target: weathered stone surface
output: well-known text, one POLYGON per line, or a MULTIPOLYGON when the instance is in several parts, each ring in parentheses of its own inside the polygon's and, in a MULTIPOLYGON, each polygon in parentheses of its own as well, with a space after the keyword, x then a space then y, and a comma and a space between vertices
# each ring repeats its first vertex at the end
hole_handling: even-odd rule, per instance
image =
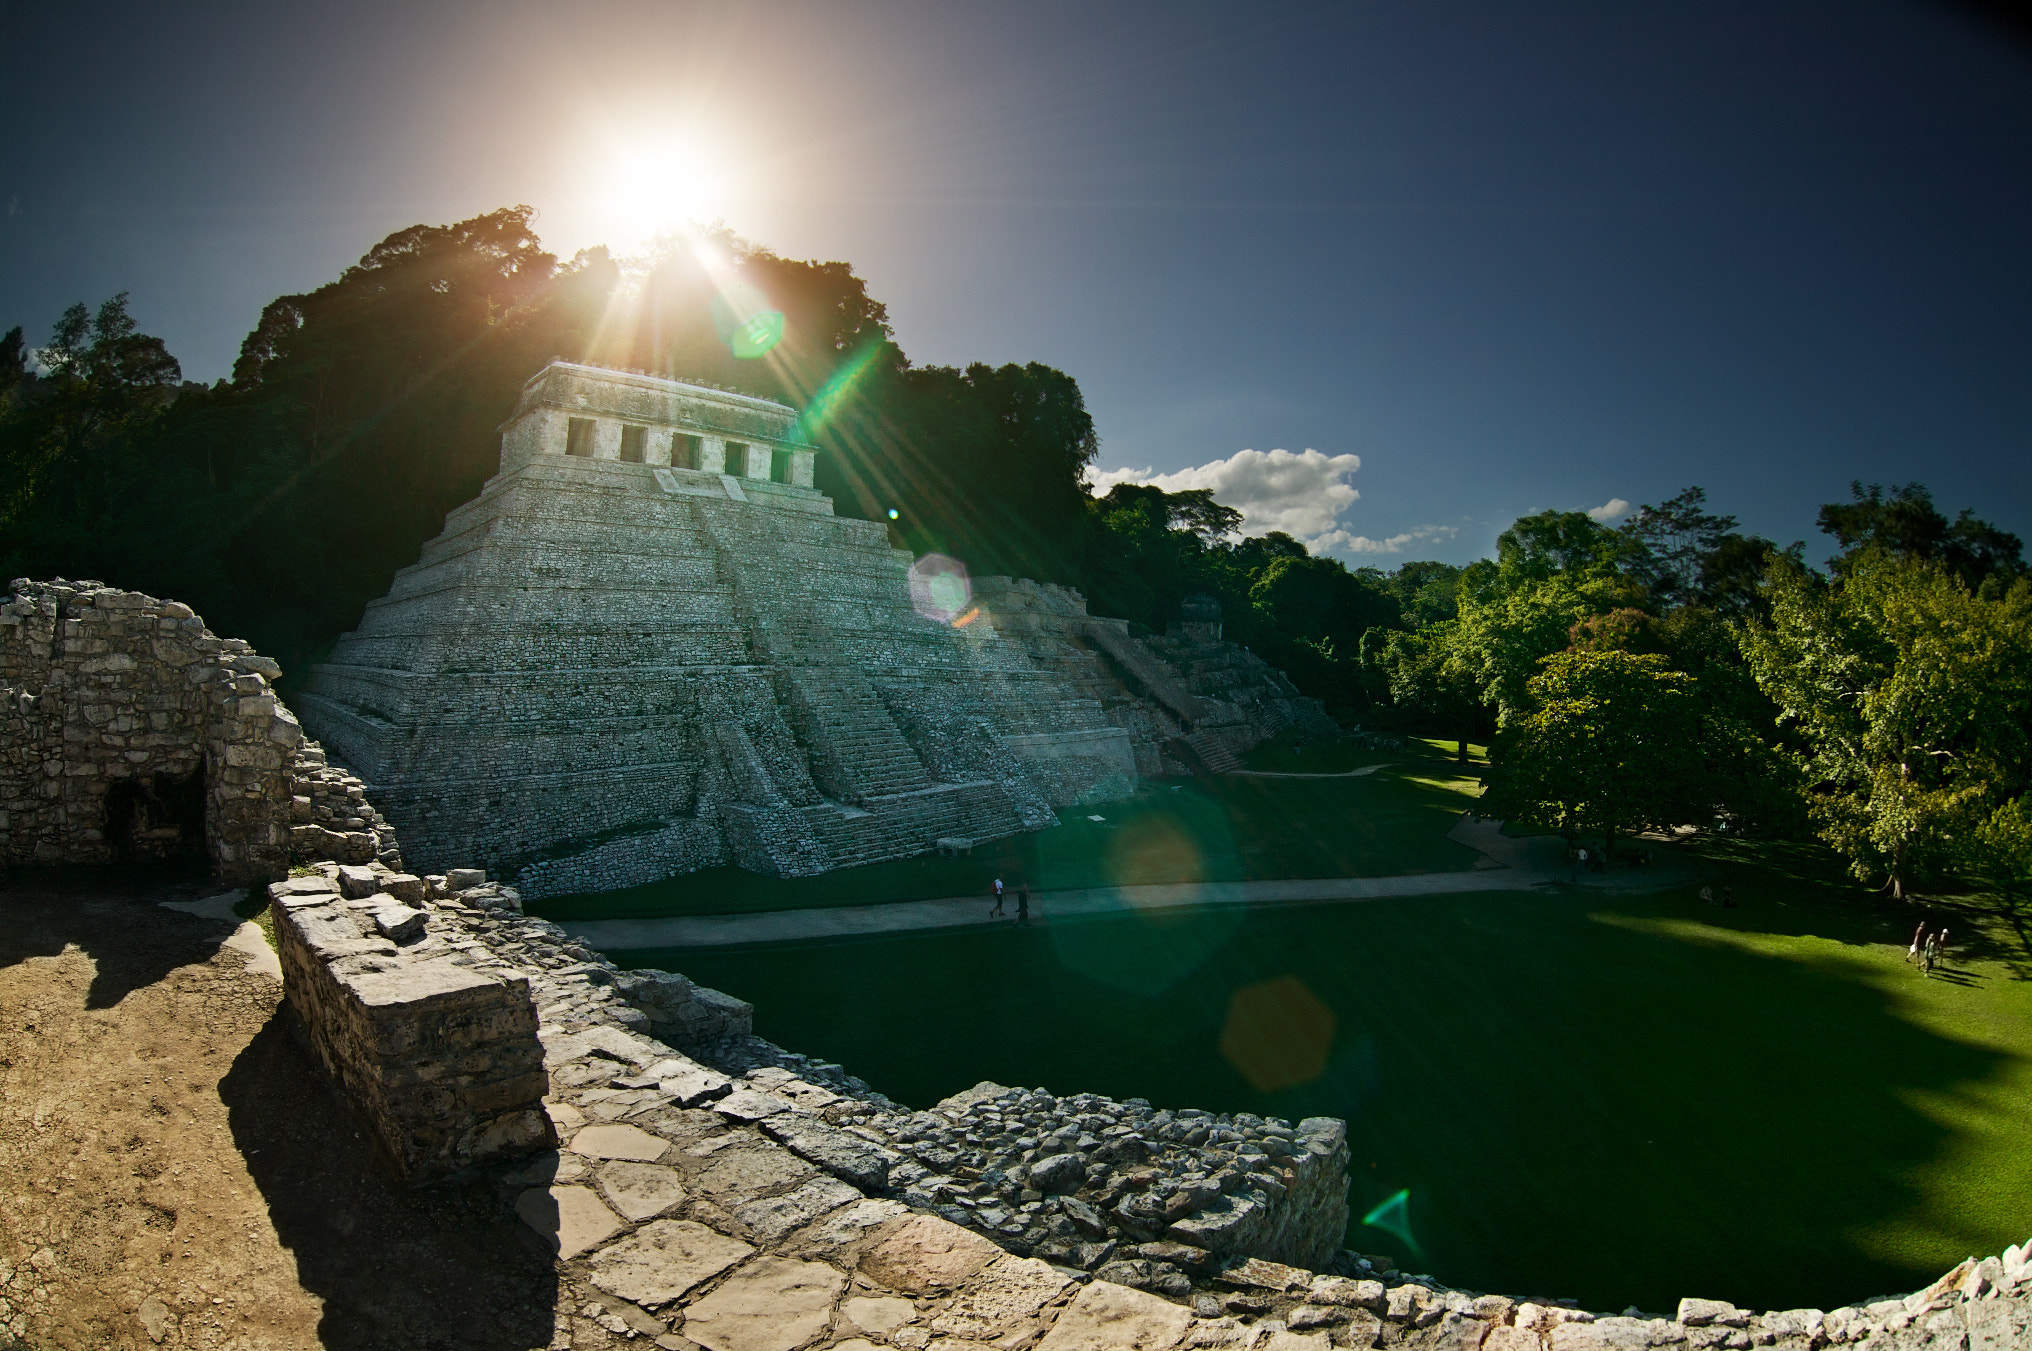
POLYGON ((825 1264, 778 1257, 759 1257, 686 1309, 685 1335, 711 1351, 791 1351, 814 1338, 830 1324, 833 1304, 845 1286, 845 1275, 825 1264))
POLYGON ((736 1207, 734 1213, 763 1244, 771 1246, 793 1231, 803 1228, 830 1212, 863 1199, 861 1193, 852 1187, 829 1177, 818 1177, 785 1194, 759 1199, 736 1207))
POLYGON ((1220 1272, 1217 1278, 1222 1283, 1242 1288, 1252 1288, 1276 1291, 1293 1291, 1308 1288, 1313 1278, 1313 1272, 1253 1257, 1231 1265, 1220 1272))
POLYGON ((886 1338, 897 1329, 913 1321, 917 1315, 915 1304, 910 1300, 893 1297, 858 1296, 847 1299, 842 1306, 842 1311, 852 1326, 875 1335, 886 1338))
POLYGON ((620 1230, 621 1224, 593 1192, 582 1186, 559 1185, 531 1188, 521 1193, 516 1202, 517 1213, 532 1229, 555 1245, 561 1258, 570 1259, 596 1246, 620 1230))
POLYGON ((885 1287, 911 1294, 925 1294, 962 1285, 1002 1251, 990 1241, 937 1217, 919 1214, 911 1216, 862 1256, 858 1269, 861 1275, 885 1287))
POLYGON ((933 1330, 975 1341, 992 1341, 1033 1320, 1044 1306, 1054 1300, 1068 1285, 1068 1280, 1042 1261, 1005 1255, 996 1259, 930 1322, 933 1330))
POLYGON ((802 1115, 781 1114, 767 1118, 761 1123, 765 1132, 780 1141, 801 1157, 836 1176, 864 1189, 881 1190, 887 1187, 890 1168, 898 1158, 895 1154, 858 1136, 802 1115))
POLYGON ((588 1261, 592 1282, 610 1293, 652 1307, 674 1300, 755 1252, 752 1245, 720 1234, 701 1224, 680 1220, 657 1220, 594 1254, 588 1261))
POLYGON ((1180 1344, 1194 1319, 1189 1310, 1153 1295, 1103 1281, 1094 1281, 1083 1288, 1038 1345, 1037 1351, 1165 1351, 1180 1344))
POLYGON ((679 1173, 674 1169, 642 1162, 611 1162, 600 1170, 599 1189, 614 1209, 631 1221, 647 1220, 662 1214, 683 1201, 686 1195, 679 1173))
POLYGON ((800 1255, 827 1257, 836 1256, 840 1250, 866 1240, 875 1229, 908 1213, 902 1204, 889 1200, 866 1199, 825 1216, 793 1238, 791 1244, 800 1255))
POLYGON ((711 1153, 711 1160, 698 1176, 700 1190, 717 1197, 745 1198, 776 1190, 812 1176, 814 1170, 787 1151, 758 1139, 749 1138, 736 1140, 711 1153))
POLYGON ((1746 1327, 1750 1320, 1750 1314, 1724 1301, 1715 1301, 1689 1297, 1681 1299, 1675 1320, 1689 1327, 1696 1327, 1716 1324, 1732 1327, 1746 1327))
POLYGON ((574 1152, 594 1158, 643 1162, 655 1162, 671 1148, 668 1141, 631 1125, 619 1124, 603 1124, 586 1127, 572 1137, 570 1147, 574 1152))

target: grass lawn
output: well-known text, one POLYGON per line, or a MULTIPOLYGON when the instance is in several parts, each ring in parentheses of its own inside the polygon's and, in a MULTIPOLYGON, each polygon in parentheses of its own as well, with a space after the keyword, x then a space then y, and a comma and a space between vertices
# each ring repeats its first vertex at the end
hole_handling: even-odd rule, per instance
POLYGON ((1331 761, 1334 770, 1389 761, 1389 767, 1365 777, 1315 780, 1232 777, 1146 787, 1133 799, 1065 811, 1057 828, 992 842, 957 860, 926 856, 854 868, 805 879, 773 879, 728 866, 623 891, 532 901, 531 910, 549 918, 579 920, 754 912, 984 894, 998 870, 1011 888, 1026 880, 1035 891, 1145 883, 1382 875, 1467 870, 1478 856, 1444 837, 1480 790, 1478 774, 1416 742, 1404 753, 1354 752, 1346 746, 1323 745, 1306 754, 1331 761))
MULTIPOLYGON (((1934 981, 1902 962, 1915 915, 1861 893, 1810 847, 1716 845, 1706 851, 1743 903, 1731 912, 1700 906, 1691 888, 1653 896, 1497 894, 1288 909, 1232 909, 759 949, 625 954, 637 965, 671 967, 757 1003, 757 1030, 786 1046, 837 1059, 902 1101, 920 1106, 982 1078, 1233 1111, 1345 1117, 1352 1127, 1355 1214, 1403 1187, 1420 1250, 1358 1223, 1348 1241, 1460 1286, 1670 1312, 1683 1294, 1760 1307, 1828 1306, 1917 1287, 1965 1255, 1991 1253, 2032 1233, 2032 948, 2007 918, 1966 908, 1949 921, 1970 946, 1934 981)), ((1350 837, 1276 847, 1310 866, 1378 858, 1376 839, 1422 826, 1449 796, 1408 776, 1367 786, 1392 825, 1361 826, 1360 797, 1326 797, 1313 787, 1278 803, 1344 814, 1350 837)), ((1097 832, 1077 851, 1032 856, 1069 878, 1106 876, 1109 836, 1097 832)), ((1218 826, 1223 797, 1139 806, 1153 824, 1192 810, 1218 826)), ((1247 868, 1252 855, 1242 842, 1201 850, 1207 868, 1247 868)))

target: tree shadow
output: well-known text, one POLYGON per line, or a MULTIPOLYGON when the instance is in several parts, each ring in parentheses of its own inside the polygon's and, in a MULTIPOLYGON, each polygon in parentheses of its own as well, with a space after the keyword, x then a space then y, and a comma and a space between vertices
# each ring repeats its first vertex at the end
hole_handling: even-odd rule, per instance
POLYGON ((557 1284, 552 1262, 483 1178, 458 1179, 423 1188, 405 1188, 392 1178, 367 1134, 294 1028, 294 1015, 285 1004, 237 1058, 219 1086, 233 1138, 259 1188, 280 1241, 294 1253, 299 1283, 324 1301, 319 1343, 336 1351, 518 1351, 551 1343, 557 1284))
POLYGON ((88 1009, 112 1008, 134 990, 153 985, 174 969, 208 960, 237 928, 238 921, 216 920, 164 908, 157 902, 196 899, 228 888, 211 880, 203 868, 111 866, 5 870, 0 884, 0 968, 35 957, 58 956, 74 945, 92 958, 96 971, 85 1002, 88 1009))

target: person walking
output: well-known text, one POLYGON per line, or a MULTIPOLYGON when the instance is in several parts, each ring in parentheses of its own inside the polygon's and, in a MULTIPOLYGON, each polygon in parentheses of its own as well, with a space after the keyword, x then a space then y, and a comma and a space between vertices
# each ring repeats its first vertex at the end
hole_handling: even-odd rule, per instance
POLYGON ((992 891, 995 903, 989 914, 992 917, 1003 916, 1006 912, 1004 906, 1005 899, 1003 879, 998 875, 992 883, 992 891))
POLYGON ((1907 955, 1908 964, 1916 964, 1919 960, 1921 951, 1927 932, 1927 922, 1922 920, 1916 928, 1907 955))
POLYGON ((1929 933, 1922 946, 1921 967, 1923 974, 1930 977, 1934 965, 1939 935, 1935 933, 1929 933))
POLYGON ((1029 911, 1030 891, 1027 881, 1019 885, 1017 900, 1017 917, 1020 925, 1029 925, 1029 911))

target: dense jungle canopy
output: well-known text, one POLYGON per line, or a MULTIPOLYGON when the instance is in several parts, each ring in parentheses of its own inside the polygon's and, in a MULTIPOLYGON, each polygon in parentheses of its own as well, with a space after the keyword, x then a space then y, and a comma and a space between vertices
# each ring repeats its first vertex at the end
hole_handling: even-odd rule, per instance
POLYGON ((1686 822, 1779 834, 1815 829, 1864 875, 1891 884, 1958 869, 2032 881, 2032 592, 2019 539, 1964 512, 1949 520, 1922 486, 1856 486, 1819 521, 1837 550, 1824 572, 1808 565, 1804 549, 1744 535, 1694 487, 1611 528, 1580 512, 1545 512, 1515 521, 1490 560, 1351 569, 1286 535, 1240 536, 1240 514, 1201 492, 1122 484, 1096 498, 1085 484, 1099 442, 1074 377, 1043 365, 916 366, 897 345, 883 306, 845 263, 796 262, 724 233, 625 266, 597 249, 563 262, 541 248, 528 207, 392 234, 326 286, 266 306, 225 382, 187 384, 163 342, 138 331, 122 295, 68 311, 40 347, 15 328, 0 340, 0 576, 86 577, 189 602, 220 632, 246 637, 293 672, 316 660, 497 468, 498 430, 527 378, 553 357, 648 371, 778 399, 801 408, 820 455, 819 483, 843 514, 889 520, 906 548, 955 554, 979 574, 1006 573, 1079 586, 1095 611, 1161 630, 1188 594, 1218 595, 1231 639, 1251 646, 1348 722, 1493 743, 1492 804, 1515 821, 1597 836, 1686 822), (763 309, 783 314, 782 340, 760 358, 737 357, 731 329, 763 309))

